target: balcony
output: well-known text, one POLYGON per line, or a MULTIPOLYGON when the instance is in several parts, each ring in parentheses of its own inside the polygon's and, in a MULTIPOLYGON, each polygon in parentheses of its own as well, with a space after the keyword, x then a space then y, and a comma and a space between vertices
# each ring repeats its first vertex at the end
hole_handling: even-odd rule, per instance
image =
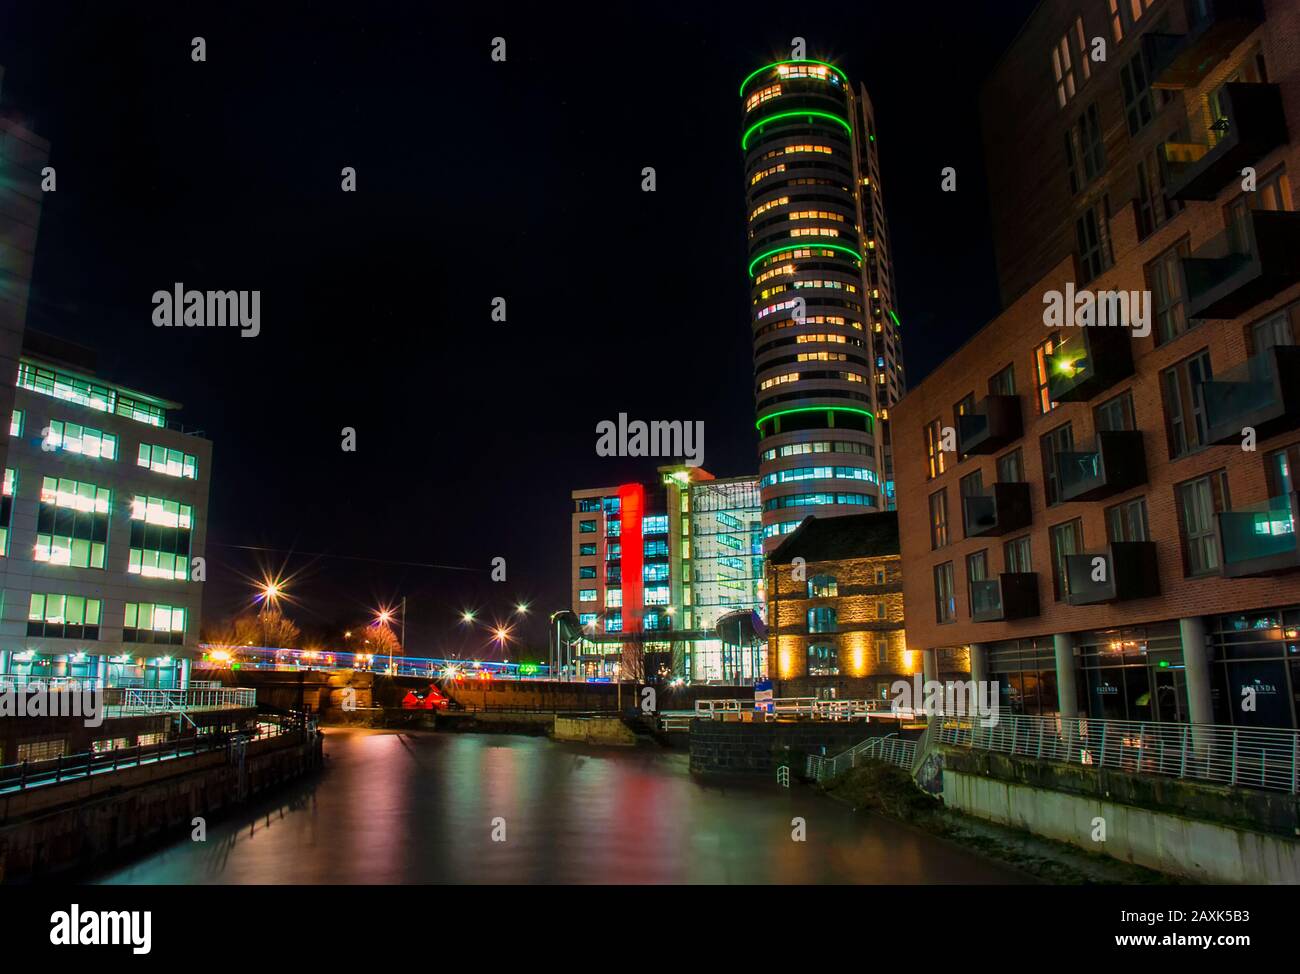
POLYGON ((1090 605, 1152 597, 1160 594, 1155 544, 1148 541, 1136 542, 1111 542, 1104 553, 1091 553, 1066 556, 1067 603, 1071 605, 1090 605))
POLYGON ((1217 235, 1182 261, 1188 318, 1228 319, 1237 317, 1300 281, 1300 212, 1250 210, 1238 226, 1217 235))
POLYGON ((1293 493, 1251 507, 1220 512, 1216 516, 1218 537, 1222 556, 1221 573, 1223 577, 1232 578, 1267 576, 1300 569, 1300 548, 1297 544, 1297 513, 1300 509, 1300 495, 1293 493))
POLYGON ((1167 173, 1167 193, 1172 199, 1213 201, 1225 187, 1240 180, 1242 168, 1252 165, 1286 141, 1288 137, 1280 90, 1276 84, 1226 83, 1220 90, 1221 115, 1217 118, 1203 117, 1197 136, 1190 141, 1168 141, 1163 147, 1167 173))
POLYGON ((1093 450, 1056 453, 1060 501, 1092 501, 1102 499, 1144 484, 1147 480, 1145 455, 1141 431, 1098 431, 1093 450))
POLYGON ((1188 32, 1180 35, 1151 32, 1143 36, 1143 44, 1150 70, 1152 87, 1176 90, 1197 86, 1214 67, 1221 63, 1264 19, 1262 0, 1203 0, 1187 4, 1188 32), (1192 9, 1203 6, 1203 12, 1192 9))
POLYGON ((986 493, 962 496, 963 516, 966 537, 998 536, 1027 527, 1031 524, 1030 488, 1028 483, 996 483, 986 493))
POLYGON ((1054 402, 1086 401, 1133 374, 1134 369, 1129 327, 1109 325, 1077 328, 1053 351, 1048 378, 1049 395, 1054 402))
POLYGON ((1035 617, 1039 615, 1039 607, 1037 573, 1002 573, 993 579, 970 582, 971 617, 973 622, 993 622, 1035 617))
POLYGON ((1300 427, 1300 346, 1274 346, 1204 383, 1200 386, 1205 406, 1209 442, 1218 445, 1241 445, 1244 427, 1254 428, 1258 440, 1300 427))
POLYGON ((957 430, 958 452, 961 456, 988 454, 1001 449, 1022 436, 1022 422, 1019 395, 990 395, 979 402, 972 413, 957 417, 957 430))

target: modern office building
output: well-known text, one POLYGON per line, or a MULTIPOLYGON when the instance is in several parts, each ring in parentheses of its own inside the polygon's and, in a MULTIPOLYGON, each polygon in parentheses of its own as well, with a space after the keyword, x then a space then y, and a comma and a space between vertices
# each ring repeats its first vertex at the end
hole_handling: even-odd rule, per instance
POLYGON ((1293 2, 1225 0, 1087 3, 1044 0, 1004 57, 984 91, 984 119, 999 272, 1006 308, 895 407, 898 489, 916 500, 900 511, 908 637, 912 648, 969 646, 974 676, 1001 682, 1004 708, 1019 712, 1258 726, 1300 727, 1300 559, 1296 465, 1300 458, 1300 223, 1290 182, 1300 163, 1300 7, 1293 2), (1069 307, 1056 317, 1059 302, 1086 291, 1101 296, 1069 307), (1108 41, 1105 61, 1090 59, 1098 36, 1108 41), (1086 324, 1105 310, 1112 325, 1086 324))
POLYGON ((17 386, 8 442, 0 520, 0 552, 3 556, 4 584, 0 623, 0 675, 21 678, 99 680, 108 686, 187 687, 191 661, 197 656, 202 584, 193 567, 204 554, 211 443, 196 433, 185 431, 173 417, 180 404, 98 378, 89 350, 29 330, 16 369, 17 386))
POLYGON ((741 85, 748 249, 765 549, 770 551, 808 515, 827 517, 893 508, 894 496, 888 412, 905 387, 888 233, 881 190, 874 112, 864 87, 854 88, 839 67, 815 60, 786 60, 755 70, 741 85))
POLYGON ((589 675, 608 675, 615 662, 645 678, 672 676, 701 681, 750 681, 765 668, 761 639, 754 634, 754 617, 765 614, 758 482, 754 477, 718 479, 699 467, 672 466, 659 468, 659 481, 573 491, 572 538, 572 606, 585 635, 580 656, 589 675))
POLYGON ((773 672, 778 696, 887 700, 892 683, 920 674, 932 679, 957 674, 965 667, 961 653, 918 652, 909 648, 905 631, 898 512, 880 512, 830 518, 809 517, 767 557, 769 659, 774 661, 773 672))

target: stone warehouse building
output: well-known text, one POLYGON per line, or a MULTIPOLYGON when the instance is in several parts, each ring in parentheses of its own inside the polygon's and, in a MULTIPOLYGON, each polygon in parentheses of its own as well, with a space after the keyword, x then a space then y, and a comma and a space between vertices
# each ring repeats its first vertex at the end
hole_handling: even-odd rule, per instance
POLYGON ((925 654, 909 649, 904 627, 903 572, 896 511, 825 518, 809 517, 767 557, 768 654, 778 696, 810 696, 845 699, 887 699, 891 683, 920 672, 933 679, 941 666, 946 677, 964 670, 964 653, 925 654))

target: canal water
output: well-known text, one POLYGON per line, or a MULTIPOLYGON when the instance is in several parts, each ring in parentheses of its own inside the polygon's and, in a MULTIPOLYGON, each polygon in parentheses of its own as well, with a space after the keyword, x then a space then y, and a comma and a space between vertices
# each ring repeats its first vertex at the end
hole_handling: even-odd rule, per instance
POLYGON ((882 818, 857 813, 798 784, 787 790, 765 783, 735 785, 702 782, 689 775, 685 754, 654 749, 591 748, 527 736, 389 732, 341 729, 326 731, 327 771, 209 828, 206 843, 186 839, 99 878, 106 883, 222 884, 591 883, 1013 883, 1027 881, 1022 874, 929 835, 882 818), (795 816, 805 821, 806 842, 791 839, 795 816))

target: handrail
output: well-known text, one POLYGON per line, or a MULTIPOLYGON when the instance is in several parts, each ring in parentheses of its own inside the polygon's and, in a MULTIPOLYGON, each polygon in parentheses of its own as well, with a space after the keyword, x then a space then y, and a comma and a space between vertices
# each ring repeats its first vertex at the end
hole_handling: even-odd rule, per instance
POLYGON ((1220 725, 1128 721, 1075 716, 1050 716, 1004 715, 992 727, 971 716, 937 716, 931 721, 939 743, 1123 771, 1136 774, 1170 776, 1300 794, 1300 731, 1280 728, 1248 728, 1220 725))
POLYGON ((859 760, 871 759, 884 761, 910 771, 915 759, 916 741, 899 738, 894 732, 886 735, 869 738, 833 757, 807 755, 807 776, 819 782, 824 781, 857 766, 859 760))
MULTIPOLYGON (((0 766, 0 794, 28 789, 162 761, 222 750, 230 746, 232 734, 209 734, 98 752, 90 751, 38 761, 29 761, 0 766)), ((241 732, 247 741, 262 740, 313 729, 311 723, 294 723, 285 724, 259 724, 255 733, 241 732)))

